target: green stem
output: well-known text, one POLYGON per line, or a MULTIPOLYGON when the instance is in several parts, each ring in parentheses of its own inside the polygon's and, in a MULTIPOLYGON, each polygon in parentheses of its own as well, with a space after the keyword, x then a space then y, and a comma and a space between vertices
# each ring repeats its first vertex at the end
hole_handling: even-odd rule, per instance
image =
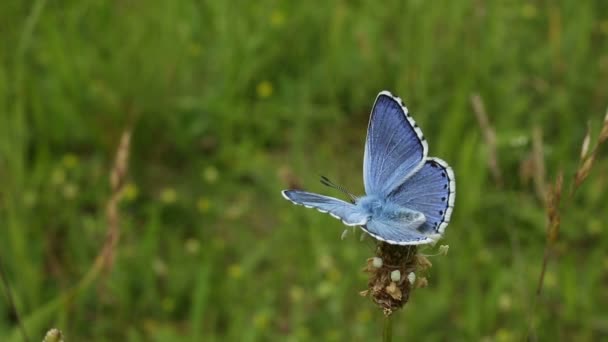
POLYGON ((385 317, 383 332, 383 342, 388 342, 392 341, 392 324, 391 315, 385 317))
POLYGON ((22 321, 18 310, 14 301, 12 291, 9 284, 8 277, 4 269, 1 258, 0 260, 0 276, 3 286, 5 290, 9 309, 14 316, 17 322, 18 327, 22 337, 23 341, 29 342, 29 339, 22 321))

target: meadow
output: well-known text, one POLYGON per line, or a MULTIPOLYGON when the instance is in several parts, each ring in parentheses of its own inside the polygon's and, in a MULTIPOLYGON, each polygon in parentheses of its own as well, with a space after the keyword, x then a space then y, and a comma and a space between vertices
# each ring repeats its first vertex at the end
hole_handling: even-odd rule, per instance
MULTIPOLYGON (((0 264, 5 282, 0 293, 0 341, 23 341, 21 326, 31 341, 41 340, 48 328, 60 328, 68 341, 380 341, 384 315, 369 299, 358 295, 368 284, 362 269, 374 252, 374 241, 352 233, 342 240, 343 224, 329 216, 292 205, 280 196, 281 189, 293 187, 339 196, 318 182, 321 174, 357 194, 363 194, 362 170, 363 148, 369 114, 376 93, 385 89, 401 96, 428 139, 430 155, 442 157, 454 168, 458 191, 452 219, 440 244, 449 246, 448 255, 431 257, 428 287, 414 290, 407 305, 393 316, 393 340, 456 341, 590 341, 608 338, 608 237, 604 236, 608 219, 608 165, 605 146, 599 146, 587 179, 570 199, 566 198, 581 163, 581 147, 589 133, 591 150, 600 136, 608 102, 608 4, 603 1, 423 1, 419 0, 292 2, 274 0, 225 2, 213 1, 8 0, 0 2, 0 264), (560 232, 551 238, 542 293, 535 295, 547 244, 547 194, 561 171, 565 177, 560 232)), ((421 252, 435 254, 438 245, 421 252)))

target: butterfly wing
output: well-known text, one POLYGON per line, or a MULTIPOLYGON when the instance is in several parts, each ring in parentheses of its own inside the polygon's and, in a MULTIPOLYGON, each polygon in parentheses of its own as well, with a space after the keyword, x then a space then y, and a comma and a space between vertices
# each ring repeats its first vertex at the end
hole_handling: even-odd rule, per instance
POLYGON ((378 219, 374 217, 366 225, 361 227, 361 228, 373 237, 391 244, 404 245, 417 245, 431 243, 436 241, 438 237, 433 234, 426 235, 416 230, 419 224, 408 225, 401 222, 392 221, 389 219, 378 219))
POLYGON ((424 234, 442 234, 449 222, 453 208, 455 199, 455 176, 450 166, 442 160, 437 158, 428 158, 421 169, 409 178, 388 196, 389 200, 397 204, 406 208, 418 211, 424 214, 426 218, 426 222, 418 228, 418 231, 424 234))
POLYGON ((382 91, 377 97, 372 110, 369 122, 365 148, 363 169, 365 189, 367 194, 386 196, 424 165, 424 161, 427 155, 428 145, 420 129, 415 122, 409 115, 407 109, 403 104, 400 98, 393 96, 389 91, 382 91))
POLYGON ((369 215, 357 207, 353 204, 331 197, 303 191, 297 190, 282 190, 283 197, 297 205, 302 205, 308 208, 314 208, 323 213, 328 213, 332 216, 342 221, 345 225, 352 226, 357 226, 366 224, 368 220, 369 215))

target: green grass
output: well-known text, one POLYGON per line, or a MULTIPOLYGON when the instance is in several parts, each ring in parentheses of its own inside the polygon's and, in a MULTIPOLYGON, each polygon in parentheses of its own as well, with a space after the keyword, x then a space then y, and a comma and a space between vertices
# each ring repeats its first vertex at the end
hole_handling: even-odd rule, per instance
MULTIPOLYGON (((361 268, 373 252, 373 243, 352 238, 339 241, 343 226, 331 217, 290 205, 278 192, 294 181, 309 190, 328 192, 317 182, 320 173, 358 193, 363 192, 361 170, 364 138, 370 107, 377 92, 385 88, 401 96, 428 138, 431 154, 447 160, 455 169, 458 191, 453 218, 442 243, 451 245, 448 256, 433 258, 429 287, 415 292, 403 311, 393 318, 394 339, 520 341, 526 332, 545 242, 545 213, 533 186, 519 171, 529 157, 533 127, 542 128, 548 181, 562 168, 568 180, 577 168, 580 145, 589 123, 597 136, 608 101, 608 6, 602 1, 519 2, 417 1, 302 2, 268 1, 229 3, 217 1, 2 1, 0 7, 0 254, 31 340, 40 340, 51 326, 62 329, 68 340, 129 341, 381 340, 382 316, 370 301, 357 295, 367 284, 361 268), (88 272, 105 238, 105 204, 110 194, 108 179, 120 133, 128 125, 134 126, 127 194, 121 205, 122 232, 114 267, 68 301, 65 296, 88 272), (493 182, 487 166, 486 146, 469 101, 472 93, 480 93, 497 134, 498 156, 505 183, 501 188, 493 182)), ((608 337, 607 238, 605 234, 608 165, 603 154, 563 220, 562 232, 536 312, 538 340, 596 340, 608 337)), ((20 339, 4 296, 0 303, 0 340, 20 339)))

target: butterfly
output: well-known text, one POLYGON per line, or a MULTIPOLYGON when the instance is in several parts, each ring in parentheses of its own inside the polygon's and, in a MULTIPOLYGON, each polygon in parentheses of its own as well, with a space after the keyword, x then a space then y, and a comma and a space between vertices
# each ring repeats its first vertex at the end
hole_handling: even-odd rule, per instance
MULTIPOLYGON (((373 106, 368 126, 363 163, 363 176, 365 195, 360 197, 351 195, 351 203, 332 197, 299 190, 282 190, 283 197, 295 204, 315 209, 339 219, 347 226, 358 226, 374 238, 396 245, 416 245, 434 243, 442 236, 449 222, 453 210, 455 198, 455 177, 452 168, 441 159, 427 156, 428 144, 422 132, 399 97, 395 97, 389 91, 382 91, 378 95, 373 106)), ((323 177, 321 183, 346 191, 323 177)))

